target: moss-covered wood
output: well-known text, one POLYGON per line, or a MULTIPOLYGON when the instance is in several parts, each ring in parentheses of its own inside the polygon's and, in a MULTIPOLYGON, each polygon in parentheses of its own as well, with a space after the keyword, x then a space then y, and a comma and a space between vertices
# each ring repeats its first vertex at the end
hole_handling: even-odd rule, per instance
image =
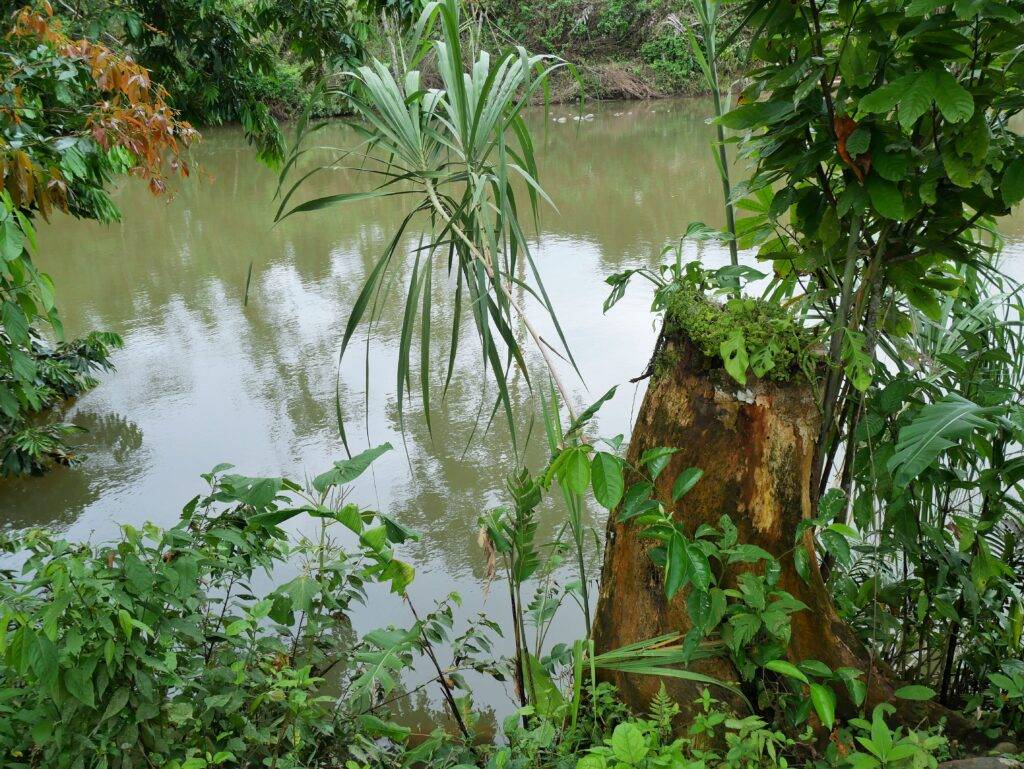
MULTIPOLYGON (((890 701, 902 709, 899 716, 907 722, 949 717, 951 734, 970 735, 972 727, 961 716, 931 704, 898 700, 889 673, 873 663, 851 629, 839 618, 819 571, 813 538, 809 531, 798 544, 808 550, 810 569, 808 581, 798 575, 793 556, 797 526, 801 520, 813 516, 809 481, 819 428, 819 412, 810 382, 802 376, 783 381, 759 378, 741 389, 716 360, 678 330, 665 334, 663 357, 675 364, 651 382, 635 424, 628 456, 634 467, 645 450, 665 445, 679 449, 657 481, 654 494, 692 533, 702 524, 716 526, 721 515, 728 515, 738 528, 739 541, 758 545, 781 562, 780 586, 810 608, 792 615, 791 660, 820 660, 834 670, 850 666, 865 671, 869 706, 890 701), (677 504, 672 501, 672 483, 679 472, 692 465, 705 471, 701 482, 677 504)), ((647 554, 652 545, 632 523, 618 524, 613 514, 607 526, 605 557, 593 635, 600 652, 670 632, 686 633, 692 626, 687 612, 685 591, 668 602, 663 591, 661 573, 647 554)), ((609 673, 627 703, 642 711, 663 682, 657 678, 609 673)), ((696 661, 692 668, 723 680, 736 681, 738 676, 726 658, 696 661)), ((684 706, 697 698, 704 686, 681 680, 664 681, 670 695, 684 706)), ((740 570, 751 566, 739 565, 727 569, 723 582, 731 588, 740 570)), ((840 711, 852 716, 852 704, 840 703, 840 711)))
MULTIPOLYGON (((753 298, 732 298, 720 304, 691 283, 678 283, 661 293, 665 308, 664 342, 686 339, 708 358, 721 364, 721 346, 738 332, 742 336, 753 367, 760 377, 783 382, 806 368, 813 336, 788 310, 775 303, 753 298)), ((656 377, 674 368, 676 346, 663 344, 653 360, 652 372, 656 377)))

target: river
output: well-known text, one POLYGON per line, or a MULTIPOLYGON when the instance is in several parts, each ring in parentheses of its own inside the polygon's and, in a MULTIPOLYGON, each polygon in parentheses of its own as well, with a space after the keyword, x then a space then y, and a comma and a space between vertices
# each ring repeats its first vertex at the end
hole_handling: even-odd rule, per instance
MULTIPOLYGON (((225 461, 247 475, 313 476, 344 455, 334 411, 338 351, 342 328, 362 281, 405 212, 406 198, 384 199, 298 216, 272 227, 276 174, 258 163, 238 128, 208 129, 197 152, 200 174, 178 185, 172 200, 153 198, 134 182, 125 183, 114 193, 124 223, 107 226, 65 218, 41 227, 39 265, 53 276, 68 334, 106 328, 123 334, 126 346, 114 356, 118 371, 100 376, 101 384, 69 406, 65 416, 89 429, 78 443, 84 458, 78 465, 35 478, 0 482, 0 521, 9 526, 43 525, 62 530, 71 538, 111 539, 120 523, 173 523, 184 502, 205 488, 200 474, 225 461), (250 263, 253 269, 247 304, 244 298, 250 263)), ((543 185, 558 207, 543 210, 534 253, 584 379, 567 376, 581 406, 618 384, 618 395, 600 413, 600 434, 627 433, 643 387, 627 381, 644 370, 656 335, 648 289, 638 285, 609 314, 602 314, 606 275, 629 267, 658 264, 662 248, 676 240, 692 220, 721 226, 721 191, 709 145, 711 135, 704 101, 671 100, 642 103, 604 103, 585 107, 559 106, 531 113, 543 185)), ((418 394, 406 404, 406 434, 399 430, 394 378, 399 312, 392 303, 370 348, 371 385, 365 402, 363 346, 346 358, 340 370, 341 397, 354 450, 388 441, 395 445, 354 487, 351 499, 386 511, 422 536, 402 553, 418 569, 411 595, 423 607, 457 589, 464 599, 463 616, 505 612, 500 590, 484 592, 485 558, 476 545, 477 516, 503 501, 503 479, 517 461, 500 416, 488 435, 468 441, 483 398, 489 400, 472 336, 466 333, 451 391, 439 402, 443 365, 436 366, 433 440, 424 427, 418 394)), ((409 621, 406 607, 383 596, 355 618, 362 628, 409 621)), ((307 194, 352 190, 357 182, 339 170, 319 176, 307 194)), ((718 246, 686 244, 690 257, 721 265, 726 255, 718 246)), ((579 613, 568 608, 553 640, 580 635, 579 613)), ((352 143, 350 133, 339 124, 321 134, 319 141, 340 146, 352 143)), ((483 681, 476 698, 505 711, 498 687, 483 681)), ((535 469, 544 462, 545 449, 536 438, 526 450, 526 462, 535 469)), ((519 380, 512 393, 523 414, 533 410, 528 389, 519 380)), ((1024 222, 1007 222, 1011 252, 1019 252, 1024 222)), ((560 506, 545 510, 547 532, 563 520, 560 506)), ((438 333, 431 356, 446 361, 445 340, 438 333)), ((410 709, 409 721, 418 722, 427 700, 410 709)), ((596 579, 599 562, 595 544, 590 564, 596 579)), ((449 288, 440 284, 436 308, 449 288)))

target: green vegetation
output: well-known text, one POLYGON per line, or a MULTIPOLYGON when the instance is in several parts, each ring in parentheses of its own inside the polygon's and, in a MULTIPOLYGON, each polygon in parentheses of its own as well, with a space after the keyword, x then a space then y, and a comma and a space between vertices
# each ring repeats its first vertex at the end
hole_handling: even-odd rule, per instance
MULTIPOLYGON (((686 32, 699 18, 689 0, 599 0, 595 3, 576 0, 555 0, 551 2, 491 0, 485 6, 493 38, 500 46, 512 40, 521 42, 530 50, 558 55, 578 67, 584 93, 591 98, 643 98, 661 94, 706 92, 686 32)), ((554 92, 557 98, 568 98, 580 83, 559 81, 554 92)), ((732 56, 722 63, 725 72, 735 72, 738 63, 732 56)))
POLYGON ((661 34, 643 42, 640 47, 640 55, 656 74, 655 86, 661 91, 668 93, 686 91, 692 88, 692 80, 695 70, 695 63, 689 44, 685 38, 677 34, 661 34))
POLYGON ((710 299, 692 284, 682 284, 666 298, 666 334, 671 338, 681 334, 693 343, 708 357, 723 360, 728 370, 738 372, 736 379, 743 384, 747 368, 743 361, 749 361, 749 367, 757 377, 787 380, 799 367, 800 358, 806 353, 808 334, 804 333, 797 319, 779 305, 765 300, 748 298, 731 298, 720 304, 710 299))
MULTIPOLYGON (((821 329, 808 328, 800 317, 775 301, 739 296, 737 289, 744 281, 764 279, 766 274, 745 266, 730 266, 714 270, 705 269, 698 261, 682 264, 682 246, 681 242, 675 249, 665 248, 663 255, 674 253, 674 260, 655 270, 640 268, 613 274, 605 280, 612 290, 604 305, 606 312, 620 300, 633 276, 642 277, 656 286, 651 311, 664 315, 664 326, 651 367, 651 374, 658 378, 679 360, 679 349, 667 342, 688 341, 712 361, 719 361, 739 384, 746 384, 748 371, 758 377, 784 381, 801 371, 814 379, 815 358, 814 345, 821 329)), ((725 237, 698 223, 690 227, 689 236, 702 239, 725 237)))
MULTIPOLYGON (((366 43, 377 33, 377 17, 384 11, 404 20, 415 7, 413 0, 255 0, 246 3, 233 0, 131 0, 113 5, 105 0, 95 0, 59 10, 70 29, 91 39, 114 40, 169 90, 168 103, 187 119, 199 125, 239 122, 265 162, 279 163, 285 146, 277 118, 297 114, 312 93, 315 78, 339 72, 361 60, 366 43)), ((327 112, 344 109, 344 101, 320 105, 327 112)))
MULTIPOLYGON (((739 515, 702 519, 701 468, 673 466, 679 447, 660 445, 630 454, 623 436, 597 438, 593 418, 615 389, 578 414, 560 370, 574 364, 523 228, 546 200, 523 110, 565 60, 519 48, 490 56, 456 0, 426 4, 389 62, 371 57, 352 69, 346 96, 359 118, 358 171, 374 185, 293 202, 312 173, 293 178, 312 128, 305 114, 286 153, 265 106, 284 50, 320 68, 344 46, 350 6, 162 3, 125 6, 118 29, 163 76, 180 81, 181 106, 214 119, 240 118, 266 158, 284 156, 277 220, 357 200, 399 196, 411 203, 397 232, 369 271, 344 329, 342 356, 360 324, 375 326, 385 285, 405 283, 395 369, 398 410, 416 379, 430 430, 434 280, 453 284, 446 386, 468 321, 480 343, 480 367, 497 389, 488 419, 503 411, 514 436, 507 504, 480 513, 480 537, 490 578, 503 577, 509 600, 505 622, 486 615, 455 631, 457 595, 420 614, 408 592, 415 573, 397 551, 416 535, 389 514, 348 503, 345 490, 389 445, 338 462, 304 486, 284 478, 248 478, 217 467, 171 529, 123 526, 119 542, 81 545, 36 530, 5 535, 0 601, 0 745, 6 767, 205 769, 212 766, 605 769, 670 767, 916 769, 1024 730, 1022 487, 1024 479, 1024 320, 1019 287, 998 274, 994 219, 1024 198, 1024 140, 1009 126, 1024 105, 1024 3, 744 0, 736 11, 751 34, 745 92, 734 110, 715 99, 725 232, 691 224, 688 237, 731 245, 732 264, 715 272, 676 257, 660 269, 636 268, 610 277, 612 308, 635 275, 651 281, 666 336, 684 335, 742 385, 753 375, 789 381, 823 342, 823 381, 815 382, 822 427, 800 505, 757 542, 740 541, 739 515), (594 642, 585 507, 592 500, 610 515, 610 552, 628 535, 644 540, 644 582, 679 631, 604 650, 594 642), (540 400, 550 458, 537 472, 521 466, 509 380, 515 368, 540 400), (673 702, 663 687, 645 712, 629 712, 601 675, 610 672, 700 684, 705 693, 697 703, 673 702), (452 725, 416 740, 395 713, 410 694, 404 676, 425 669, 452 725), (471 699, 475 674, 507 683, 516 708, 495 740, 483 740, 482 715, 471 699), (356 636, 349 619, 355 604, 387 590, 408 605, 411 623, 356 636), (796 655, 797 620, 803 635, 843 644, 842 665, 796 655), (565 505, 565 524, 541 540, 535 511, 556 485, 565 505), (585 621, 571 644, 546 641, 562 607, 576 602, 585 621), (727 140, 754 164, 752 177, 734 188, 726 171, 727 140), (530 321, 537 305, 560 338, 563 361, 530 321), (545 364, 549 386, 528 367, 519 325, 545 364), (770 276, 737 262, 740 246, 773 266, 770 276), (402 235, 423 225, 419 247, 405 254, 402 235), (762 299, 744 297, 743 283, 767 281, 762 299), (509 656, 493 653, 504 627, 512 632, 509 656), (564 560, 575 562, 571 584, 553 579, 564 560), (316 534, 297 538, 285 528, 313 522, 316 534), (733 224, 732 206, 750 214, 733 224)), ((32 223, 55 209, 108 222, 117 215, 104 189, 115 176, 133 172, 161 193, 166 172, 189 171, 181 152, 195 135, 137 63, 96 43, 69 41, 49 14, 24 10, 4 43, 1 390, 7 472, 31 472, 69 457, 59 440, 66 428, 29 426, 34 412, 87 386, 118 339, 99 335, 49 351, 38 326, 60 335, 51 282, 31 265, 32 223)), ((569 35, 633 41, 661 3, 607 2, 595 19, 556 27, 569 35)), ((703 29, 688 47, 706 82, 715 85, 721 56, 744 39, 739 26, 718 40, 718 5, 692 5, 703 29)))
POLYGON ((52 16, 26 8, 8 19, 0 62, 5 84, 0 94, 0 323, 0 470, 4 475, 42 472, 50 464, 74 459, 64 439, 74 429, 69 425, 40 422, 35 418, 56 404, 93 386, 96 370, 110 368, 109 352, 121 342, 113 333, 92 334, 81 340, 65 340, 52 280, 33 265, 32 254, 36 247, 34 224, 58 211, 107 223, 119 215, 106 190, 113 179, 129 174, 147 180, 154 195, 164 192, 167 174, 188 173, 188 164, 181 155, 197 135, 188 123, 179 120, 166 101, 166 93, 136 63, 100 44, 69 39, 52 16))
POLYGON ((1020 504, 1013 490, 1021 480, 1021 318, 1016 285, 999 275, 995 219, 1024 197, 1019 181, 1021 138, 1009 125, 1020 110, 1023 82, 1017 51, 1023 40, 1020 4, 812 3, 807 14, 790 4, 757 0, 742 7, 760 33, 750 49, 753 66, 742 104, 719 120, 740 137, 742 150, 757 163, 747 188, 757 191, 738 205, 752 214, 738 222, 740 243, 773 264, 775 273, 765 295, 827 325, 829 367, 820 398, 823 421, 812 483, 815 497, 837 485, 839 523, 855 525, 872 547, 855 555, 825 543, 827 571, 847 560, 851 572, 833 585, 833 599, 866 641, 901 677, 930 686, 941 703, 961 707, 990 697, 991 676, 1020 658, 1020 504))
MULTIPOLYGON (((414 574, 394 551, 416 535, 383 513, 333 501, 388 445, 334 464, 305 488, 284 478, 253 478, 232 474, 225 464, 204 475, 210 490, 186 503, 179 522, 170 528, 124 526, 119 541, 90 545, 71 543, 36 529, 5 537, 2 549, 20 563, 0 581, 0 746, 7 766, 106 767, 158 766, 174 769, 245 766, 314 767, 656 767, 694 764, 723 767, 784 767, 815 754, 788 729, 772 726, 758 715, 736 714, 707 689, 697 707, 699 715, 681 736, 673 736, 680 707, 662 694, 646 714, 632 715, 616 701, 614 689, 593 679, 597 669, 627 669, 650 675, 701 677, 678 664, 714 653, 720 644, 745 659, 751 679, 812 681, 814 707, 827 724, 835 718, 828 673, 812 663, 795 668, 782 660, 791 613, 800 609, 776 584, 777 570, 744 579, 741 591, 716 587, 710 563, 726 559, 757 563, 767 554, 735 541, 735 530, 723 519, 721 533, 704 533, 682 547, 699 565, 679 572, 674 540, 683 536, 643 481, 625 492, 622 516, 645 517, 654 531, 669 527, 666 590, 677 590, 687 581, 704 585, 710 597, 705 622, 686 639, 660 638, 635 647, 597 655, 585 641, 507 660, 491 652, 503 626, 488 617, 456 630, 457 594, 421 616, 406 593, 414 574), (440 690, 459 729, 414 740, 409 729, 392 720, 408 695, 402 677, 423 665, 432 669, 427 684, 440 690), (503 725, 504 745, 479 742, 480 714, 473 708, 471 675, 489 674, 520 687, 522 703, 503 725), (385 586, 409 604, 411 624, 354 635, 348 617, 354 607, 385 586), (288 522, 315 522, 312 535, 296 538, 281 527, 288 522)), ((555 481, 575 494, 590 489, 605 504, 616 504, 622 489, 622 459, 581 444, 558 454, 538 476, 521 475, 513 486, 516 513, 498 508, 484 519, 486 536, 517 594, 560 556, 561 544, 538 542, 529 511, 555 481)), ((880 706, 868 721, 854 719, 837 730, 815 766, 872 767, 872 754, 891 767, 930 767, 948 750, 943 736, 890 727, 880 706)), ((545 579, 528 608, 519 603, 512 618, 525 646, 539 649, 566 595, 545 579)), ((778 700, 806 731, 807 699, 794 693, 778 700)), ((642 469, 651 481, 664 471, 670 450, 645 456, 642 469)), ((857 671, 835 671, 837 684, 863 693, 857 671)), ((681 498, 700 478, 688 470, 674 484, 681 498)), ((709 686, 739 695, 739 689, 707 679, 709 686)))

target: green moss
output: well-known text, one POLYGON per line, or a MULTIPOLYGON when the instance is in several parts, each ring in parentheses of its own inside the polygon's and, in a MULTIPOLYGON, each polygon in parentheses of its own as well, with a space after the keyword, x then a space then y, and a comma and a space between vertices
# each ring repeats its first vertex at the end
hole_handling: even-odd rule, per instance
POLYGON ((674 369, 680 358, 680 354, 677 348, 665 348, 658 351, 654 357, 651 366, 651 374, 654 379, 658 379, 665 374, 674 369))
MULTIPOLYGON (((684 335, 704 354, 711 359, 722 360, 722 343, 734 338, 737 331, 741 332, 750 367, 757 376, 780 381, 787 380, 803 368, 802 364, 811 336, 786 309, 773 302, 750 298, 730 299, 722 305, 708 297, 696 286, 686 283, 674 285, 672 290, 662 295, 666 311, 666 333, 670 337, 684 335)), ((663 371, 673 362, 656 361, 654 372, 663 371)))

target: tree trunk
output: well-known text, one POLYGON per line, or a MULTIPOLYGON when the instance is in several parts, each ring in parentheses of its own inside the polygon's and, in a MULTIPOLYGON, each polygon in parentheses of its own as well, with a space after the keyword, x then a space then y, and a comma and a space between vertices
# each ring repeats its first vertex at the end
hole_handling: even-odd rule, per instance
MULTIPOLYGON (((644 451, 661 445, 679 449, 656 483, 655 496, 681 520, 690 535, 703 523, 717 527, 720 517, 727 514, 738 529, 740 542, 758 545, 781 562, 780 586, 809 607, 792 615, 791 661, 818 660, 832 668, 851 667, 864 671, 868 709, 883 701, 898 707, 897 719, 911 724, 946 715, 949 734, 962 737, 973 732, 971 724, 957 714, 937 705, 895 699, 893 682, 881 664, 874 663, 850 627, 839 618, 822 579, 810 531, 802 539, 811 563, 808 581, 798 575, 793 555, 798 522, 813 516, 810 475, 820 423, 818 408, 811 386, 801 374, 786 382, 752 380, 744 389, 731 379, 718 362, 707 358, 685 339, 668 339, 660 356, 673 363, 652 379, 635 424, 629 450, 630 465, 636 465, 644 451), (672 503, 672 486, 678 473, 691 466, 704 470, 703 479, 678 503, 672 503)), ((685 633, 692 627, 682 592, 669 602, 664 595, 661 573, 648 556, 653 541, 643 538, 631 523, 619 524, 612 514, 607 525, 605 557, 593 635, 599 652, 674 631, 685 633)), ((609 672, 621 695, 631 707, 642 712, 662 683, 661 678, 609 672)), ((685 709, 699 697, 704 685, 676 679, 665 680, 666 691, 685 709)), ((692 668, 725 681, 737 681, 737 672, 726 658, 696 661, 692 668)), ((855 709, 837 685, 841 715, 853 715, 855 709)), ((722 581, 732 587, 739 570, 750 566, 728 567, 722 581)))

